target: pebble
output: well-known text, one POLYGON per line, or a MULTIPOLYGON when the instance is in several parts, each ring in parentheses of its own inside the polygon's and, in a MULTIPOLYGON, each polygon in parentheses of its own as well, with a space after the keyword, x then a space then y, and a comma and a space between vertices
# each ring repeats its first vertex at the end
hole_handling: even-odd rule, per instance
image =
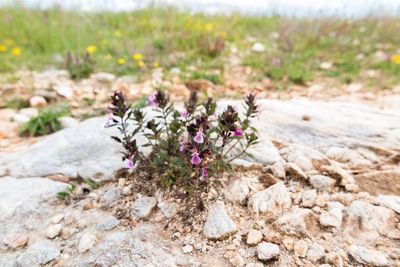
POLYGON ((237 232, 237 228, 235 224, 226 212, 224 207, 224 203, 221 201, 217 201, 210 209, 208 213, 206 222, 204 226, 203 232, 206 238, 213 240, 219 240, 224 239, 236 233, 237 232))
POLYGON ((302 198, 302 205, 305 207, 313 207, 315 205, 317 197, 317 192, 314 188, 313 190, 308 190, 303 193, 302 198))
POLYGON ((349 251, 350 254, 355 260, 361 264, 366 264, 370 266, 388 266, 389 262, 384 254, 378 251, 369 249, 366 248, 358 245, 354 244, 350 246, 349 251))
POLYGON ((265 47, 262 43, 258 42, 254 43, 251 49, 251 51, 257 53, 261 53, 265 52, 265 47))
POLYGON ((251 230, 250 230, 247 237, 247 241, 246 241, 248 245, 256 245, 262 241, 263 237, 263 233, 257 230, 253 229, 251 230))
POLYGON ((336 182, 336 180, 327 176, 323 175, 314 175, 310 177, 310 183, 313 187, 317 189, 322 190, 330 191, 334 186, 336 182))
POLYGON ((23 253, 18 256, 17 261, 18 266, 24 267, 41 266, 57 258, 60 254, 60 250, 55 244, 50 241, 46 240, 42 240, 35 243, 29 246, 23 253))
POLYGON ((308 245, 306 241, 302 240, 298 240, 300 241, 295 242, 293 247, 295 255, 299 257, 306 257, 308 249, 308 245))
POLYGON ((47 105, 47 102, 45 98, 41 96, 34 96, 29 99, 30 106, 36 108, 41 108, 47 105))
POLYGON ((278 161, 272 165, 271 170, 274 176, 275 176, 282 179, 286 178, 286 174, 285 165, 281 162, 278 161))
POLYGON ((10 248, 15 249, 25 246, 28 242, 29 237, 25 234, 7 234, 3 240, 3 242, 6 246, 10 248))
POLYGON ((257 253, 258 259, 259 259, 263 261, 267 261, 279 257, 280 251, 279 246, 275 244, 267 242, 263 242, 257 245, 257 253))
POLYGON ((103 194, 102 198, 102 202, 107 205, 109 205, 113 203, 120 197, 120 193, 118 189, 114 187, 107 189, 107 191, 103 194))
POLYGON ((144 219, 148 218, 153 210, 156 206, 157 205, 157 201, 155 197, 143 197, 139 198, 132 204, 131 209, 131 215, 135 218, 140 219, 144 219))
POLYGON ((47 228, 46 233, 46 237, 52 239, 59 235, 62 229, 62 225, 60 224, 55 224, 51 225, 47 228))
POLYGON ((60 213, 58 214, 57 214, 52 217, 52 221, 54 224, 58 224, 59 223, 63 220, 64 216, 64 214, 60 213))
POLYGON ((307 254, 307 258, 314 263, 318 261, 322 258, 323 258, 325 254, 325 250, 323 246, 319 244, 315 243, 314 243, 309 246, 307 254))
POLYGON ((337 202, 328 202, 327 204, 328 208, 328 211, 321 214, 319 218, 319 222, 324 226, 330 226, 337 227, 337 228, 341 227, 343 215, 342 212, 344 208, 344 207, 341 203, 337 202))
POLYGON ((90 233, 84 233, 81 237, 81 238, 79 242, 78 249, 80 253, 83 253, 87 251, 93 247, 96 242, 97 239, 96 236, 90 233))
POLYGON ((193 246, 189 245, 187 245, 183 247, 182 248, 183 253, 187 254, 192 252, 193 250, 193 246))

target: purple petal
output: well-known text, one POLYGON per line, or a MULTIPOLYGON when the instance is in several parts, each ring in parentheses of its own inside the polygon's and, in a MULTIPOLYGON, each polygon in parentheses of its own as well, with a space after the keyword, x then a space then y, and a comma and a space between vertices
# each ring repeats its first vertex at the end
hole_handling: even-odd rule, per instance
POLYGON ((201 158, 200 158, 198 153, 196 152, 195 151, 192 155, 191 162, 193 165, 199 165, 201 162, 201 158))

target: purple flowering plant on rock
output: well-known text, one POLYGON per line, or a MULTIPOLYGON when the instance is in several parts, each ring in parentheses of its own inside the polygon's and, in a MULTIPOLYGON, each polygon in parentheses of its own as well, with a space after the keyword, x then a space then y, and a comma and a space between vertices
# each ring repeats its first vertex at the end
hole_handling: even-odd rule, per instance
POLYGON ((229 106, 220 114, 216 116, 216 102, 211 98, 200 101, 196 92, 192 92, 184 105, 184 110, 178 110, 163 91, 159 90, 148 97, 148 104, 155 114, 151 117, 142 109, 133 109, 126 102, 124 95, 116 91, 111 98, 111 104, 108 109, 108 118, 105 127, 118 127, 121 135, 111 137, 122 145, 122 158, 130 169, 136 169, 138 174, 146 172, 146 177, 154 177, 167 187, 175 184, 197 189, 208 185, 208 177, 233 169, 230 163, 235 159, 242 156, 252 157, 247 150, 258 142, 257 130, 251 126, 251 121, 259 112, 254 93, 244 97, 244 113, 240 116, 238 111, 233 106, 229 106), (152 147, 150 154, 145 156, 139 149, 136 138, 140 135, 146 139, 144 147, 152 147))

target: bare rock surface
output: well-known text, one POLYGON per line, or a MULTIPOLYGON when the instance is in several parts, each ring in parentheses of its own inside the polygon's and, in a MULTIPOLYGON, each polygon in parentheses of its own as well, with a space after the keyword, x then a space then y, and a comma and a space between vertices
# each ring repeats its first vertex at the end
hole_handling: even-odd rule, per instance
POLYGON ((60 250, 55 244, 47 240, 43 240, 45 241, 40 241, 33 244, 27 248, 25 252, 18 256, 17 261, 18 266, 25 267, 29 267, 40 266, 44 265, 54 259, 60 255, 60 250))
POLYGON ((386 266, 390 265, 388 260, 384 254, 378 251, 369 249, 361 246, 355 245, 351 245, 349 249, 349 251, 351 255, 358 263, 373 266, 386 266))
POLYGON ((215 240, 222 239, 226 238, 233 234, 237 232, 237 228, 235 224, 226 212, 224 207, 224 203, 221 201, 217 201, 209 210, 206 222, 204 226, 204 235, 209 239, 215 240))

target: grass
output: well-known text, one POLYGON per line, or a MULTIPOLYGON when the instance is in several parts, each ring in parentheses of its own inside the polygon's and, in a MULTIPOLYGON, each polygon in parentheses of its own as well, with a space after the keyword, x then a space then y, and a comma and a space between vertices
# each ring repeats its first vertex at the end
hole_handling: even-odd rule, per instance
POLYGON ((23 68, 39 70, 51 67, 66 68, 65 55, 69 52, 82 55, 88 50, 94 63, 90 68, 77 72, 76 77, 80 78, 88 75, 87 71, 104 71, 118 74, 143 76, 157 66, 167 69, 178 66, 182 70, 193 69, 197 71, 187 70, 196 78, 204 78, 218 84, 223 82, 223 77, 213 76, 213 70, 223 71, 232 46, 239 48, 236 56, 241 59, 242 65, 249 66, 262 77, 268 77, 277 82, 286 82, 304 84, 313 79, 320 76, 334 77, 347 82, 359 80, 362 72, 371 69, 379 71, 382 76, 382 82, 400 83, 400 65, 389 61, 377 61, 375 53, 379 51, 389 56, 398 53, 400 20, 385 18, 375 18, 359 20, 308 19, 291 19, 272 17, 244 16, 236 14, 228 15, 215 15, 193 14, 168 8, 150 8, 131 12, 113 13, 82 13, 55 8, 47 11, 17 7, 0 8, 0 72, 5 73, 23 68), (251 46, 257 41, 263 43, 266 48, 265 53, 251 53, 251 46), (319 66, 323 62, 332 62, 332 69, 322 71, 319 66))

